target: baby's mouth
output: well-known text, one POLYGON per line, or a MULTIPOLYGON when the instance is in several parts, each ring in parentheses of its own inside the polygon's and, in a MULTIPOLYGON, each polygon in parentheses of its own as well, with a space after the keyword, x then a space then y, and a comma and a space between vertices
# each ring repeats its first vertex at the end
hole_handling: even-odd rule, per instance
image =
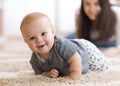
POLYGON ((37 46, 38 48, 42 48, 47 44, 42 44, 44 45, 37 46))

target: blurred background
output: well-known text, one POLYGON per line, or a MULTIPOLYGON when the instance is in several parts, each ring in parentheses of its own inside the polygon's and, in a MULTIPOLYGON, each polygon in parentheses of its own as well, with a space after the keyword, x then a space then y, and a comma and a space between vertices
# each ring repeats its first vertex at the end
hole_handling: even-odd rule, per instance
MULTIPOLYGON (((6 40, 13 38, 14 39, 22 38, 20 30, 20 25, 21 21, 25 15, 31 12, 42 12, 48 15, 52 22, 56 28, 56 32, 59 34, 63 35, 63 36, 68 34, 74 31, 75 29, 75 16, 76 12, 79 8, 80 6, 81 0, 0 0, 0 45, 2 48, 2 42, 3 44, 7 41, 6 40)), ((110 0, 111 3, 115 5, 119 5, 120 7, 120 0, 110 0)), ((120 14, 119 12, 118 14, 120 14)))
MULTIPOLYGON (((56 29, 57 34, 64 36, 65 36, 70 33, 75 31, 75 17, 76 13, 80 6, 81 0, 0 0, 0 77, 3 76, 1 77, 15 76, 16 74, 25 73, 29 70, 32 71, 32 70, 31 66, 29 62, 31 54, 31 52, 27 45, 25 43, 22 37, 20 30, 20 24, 22 20, 25 15, 31 12, 42 12, 48 15, 54 25, 56 29), (20 71, 22 72, 19 72, 20 71)), ((120 20, 120 0, 110 0, 111 4, 112 4, 118 7, 116 8, 114 8, 118 16, 116 18, 120 20)), ((4 82, 2 83, 9 83, 16 82, 18 86, 18 82, 22 83, 22 81, 16 78, 16 79, 20 81, 13 81, 15 80, 11 78, 6 78, 4 82), (13 80, 10 80, 11 79, 13 80)), ((118 23, 118 27, 119 29, 117 33, 118 36, 119 34, 119 38, 116 40, 119 40, 119 45, 120 43, 120 21, 118 23)), ((113 63, 117 66, 113 69, 119 69, 119 67, 120 66, 116 65, 119 61, 119 59, 115 62, 113 63)), ((108 72, 111 74, 118 74, 120 73, 114 72, 116 73, 108 72)), ((112 51, 107 51, 110 53, 112 53, 112 51)), ((13 86, 14 84, 10 85, 8 86, 13 86)), ((0 86, 3 86, 1 83, 0 84, 0 86)), ((31 81, 31 78, 30 80, 27 81, 31 81)), ((114 79, 117 80, 117 78, 114 79)), ((23 82, 27 83, 24 81, 23 81, 23 82)), ((22 86, 24 84, 20 85, 22 86)), ((26 77, 25 79, 27 79, 26 77)), ((2 80, 4 80, 3 78, 2 80)))

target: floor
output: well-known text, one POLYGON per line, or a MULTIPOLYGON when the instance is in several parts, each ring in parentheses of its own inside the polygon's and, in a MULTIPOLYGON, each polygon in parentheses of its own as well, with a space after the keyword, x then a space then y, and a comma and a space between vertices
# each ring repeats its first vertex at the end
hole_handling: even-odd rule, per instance
POLYGON ((30 59, 31 52, 28 47, 22 39, 18 38, 10 38, 6 40, 0 44, 0 72, 13 72, 18 71, 24 69, 24 67, 28 69, 30 69, 29 61, 30 59), (26 63, 27 61, 27 65, 23 63, 26 63), (20 67, 17 67, 18 66, 20 67), (5 67, 7 68, 4 68, 5 67))
POLYGON ((117 56, 114 58, 110 58, 111 62, 112 62, 112 66, 110 70, 101 72, 91 72, 86 74, 81 77, 81 79, 75 82, 71 83, 62 83, 58 81, 62 79, 61 77, 56 79, 48 78, 40 75, 38 76, 34 75, 34 72, 33 72, 31 67, 29 63, 30 58, 31 54, 31 52, 28 47, 24 42, 22 39, 16 38, 9 38, 9 39, 4 42, 5 43, 0 44, 0 86, 54 86, 52 85, 59 86, 120 86, 120 58, 117 57, 117 56))

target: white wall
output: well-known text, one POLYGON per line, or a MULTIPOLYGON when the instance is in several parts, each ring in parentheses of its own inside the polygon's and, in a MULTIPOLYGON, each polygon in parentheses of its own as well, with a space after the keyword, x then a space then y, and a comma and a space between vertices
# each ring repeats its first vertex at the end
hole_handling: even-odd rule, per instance
POLYGON ((55 26, 56 27, 56 31, 60 33, 61 33, 65 32, 63 33, 72 32, 75 28, 75 18, 74 20, 76 9, 78 9, 80 4, 80 0, 3 0, 3 4, 4 16, 4 26, 3 24, 4 28, 4 34, 6 37, 11 36, 20 36, 21 34, 19 28, 22 18, 27 14, 31 12, 37 11, 38 12, 42 12, 48 15, 55 26))
MULTIPOLYGON (((3 23, 4 29, 4 36, 8 37, 9 36, 21 36, 21 34, 19 28, 21 21, 25 15, 31 12, 37 11, 38 12, 42 12, 48 15, 51 20, 55 26, 56 28, 57 33, 64 34, 72 32, 75 30, 75 15, 76 11, 80 6, 80 4, 81 0, 3 0, 3 6, 2 4, 4 12, 4 13, 3 17, 4 15, 3 21, 5 22, 3 23)), ((109 0, 113 3, 114 3, 114 0, 109 0)))
POLYGON ((3 27, 4 25, 4 34, 6 37, 11 36, 21 36, 20 30, 19 28, 21 21, 25 15, 31 12, 42 12, 48 15, 53 23, 55 24, 55 0, 4 0, 3 2, 4 18, 3 18, 4 20, 3 25, 4 23, 3 27))
POLYGON ((59 0, 58 16, 58 18, 59 22, 58 20, 58 26, 59 32, 63 33, 67 33, 72 32, 75 30, 75 16, 76 12, 80 6, 80 0, 59 0))
POLYGON ((25 9, 25 4, 20 0, 5 0, 3 6, 3 11, 4 9, 3 13, 4 11, 3 15, 4 19, 3 17, 4 20, 3 21, 4 35, 7 36, 13 36, 20 35, 19 27, 21 18, 22 18, 22 16, 25 11, 22 10, 25 9))

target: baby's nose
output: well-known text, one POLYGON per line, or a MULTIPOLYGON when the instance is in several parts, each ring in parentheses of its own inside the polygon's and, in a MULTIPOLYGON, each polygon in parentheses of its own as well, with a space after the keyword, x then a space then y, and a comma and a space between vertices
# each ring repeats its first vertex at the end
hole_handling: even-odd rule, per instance
POLYGON ((37 43, 43 42, 43 38, 42 37, 38 37, 36 40, 37 43))

